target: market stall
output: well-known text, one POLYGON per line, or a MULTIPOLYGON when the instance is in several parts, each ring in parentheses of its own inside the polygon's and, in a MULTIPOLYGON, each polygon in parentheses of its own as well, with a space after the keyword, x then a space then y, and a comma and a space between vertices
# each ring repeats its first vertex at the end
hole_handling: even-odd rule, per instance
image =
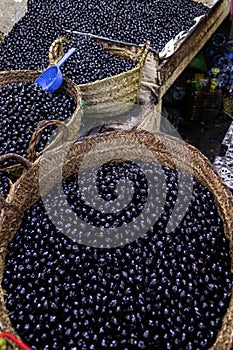
MULTIPOLYGON (((0 262, 0 350, 124 350, 228 350, 233 346, 233 296, 232 281, 233 259, 233 198, 231 192, 207 157, 196 148, 180 139, 160 131, 162 97, 185 68, 229 14, 229 1, 153 0, 80 1, 64 0, 28 0, 28 12, 12 29, 0 44, 0 262), (58 78, 50 75, 43 80, 44 72, 58 72, 62 62, 61 87, 51 91, 47 89, 58 78)), ((233 151, 230 146, 225 155, 227 160, 233 151)))

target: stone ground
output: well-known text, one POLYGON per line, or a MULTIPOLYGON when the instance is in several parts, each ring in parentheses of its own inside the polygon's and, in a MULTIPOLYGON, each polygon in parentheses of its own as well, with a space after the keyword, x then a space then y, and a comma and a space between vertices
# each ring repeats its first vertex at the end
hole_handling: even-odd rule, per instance
POLYGON ((27 0, 0 0, 0 31, 5 34, 7 34, 16 22, 25 14, 27 7, 27 0))

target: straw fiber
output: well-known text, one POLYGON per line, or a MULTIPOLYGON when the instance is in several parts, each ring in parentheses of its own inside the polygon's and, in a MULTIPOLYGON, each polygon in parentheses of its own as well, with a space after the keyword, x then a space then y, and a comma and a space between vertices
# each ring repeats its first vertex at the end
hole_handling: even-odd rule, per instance
MULTIPOLYGON (((80 139, 75 142, 68 142, 64 145, 48 152, 34 162, 30 165, 27 164, 27 169, 19 179, 14 184, 10 192, 3 205, 0 218, 0 281, 4 272, 4 263, 7 251, 7 246, 9 242, 14 236, 20 225, 25 211, 32 206, 40 196, 39 185, 43 179, 43 193, 48 192, 57 181, 57 169, 63 164, 63 178, 69 177, 72 173, 77 172, 85 159, 85 169, 97 167, 110 157, 113 160, 123 161, 129 159, 134 160, 140 159, 145 162, 156 160, 159 164, 169 166, 172 168, 178 168, 184 173, 189 173, 194 175, 197 180, 209 189, 212 193, 220 216, 224 225, 224 232, 230 243, 230 251, 232 256, 233 208, 233 199, 229 190, 225 185, 208 159, 192 146, 176 138, 160 133, 153 134, 145 131, 136 130, 132 131, 117 131, 101 134, 80 139), (43 167, 47 171, 40 175, 40 170, 43 158, 43 167), (136 143, 139 147, 134 147, 136 143), (145 147, 148 152, 144 152, 145 147), (104 147, 107 143, 108 147, 104 147)), ((223 319, 222 327, 214 344, 211 349, 225 350, 230 348, 232 344, 233 316, 233 298, 231 299, 229 307, 223 319)), ((0 321, 6 331, 16 333, 12 327, 10 321, 4 302, 4 292, 0 289, 0 321)))

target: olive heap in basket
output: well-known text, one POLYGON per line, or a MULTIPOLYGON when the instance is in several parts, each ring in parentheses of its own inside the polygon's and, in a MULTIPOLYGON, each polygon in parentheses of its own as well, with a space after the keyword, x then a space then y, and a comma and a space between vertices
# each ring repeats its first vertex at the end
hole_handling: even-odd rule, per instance
MULTIPOLYGON (((148 0, 144 1, 138 0, 116 0, 109 2, 102 0, 93 0, 92 2, 82 1, 71 2, 71 0, 61 1, 34 1, 28 2, 29 13, 34 16, 37 26, 43 21, 43 15, 50 16, 53 20, 60 28, 76 30, 87 32, 118 40, 139 44, 142 44, 149 39, 153 48, 159 51, 165 46, 168 41, 176 36, 179 32, 188 30, 195 24, 194 18, 204 15, 209 11, 209 8, 201 3, 191 0, 181 0, 177 1, 165 0, 148 0)), ((48 25, 45 29, 49 32, 51 30, 48 25)), ((39 35, 34 31, 33 35, 39 35)))
MULTIPOLYGON (((60 349, 58 350, 77 349, 99 350, 104 349, 184 349, 208 349, 215 341, 222 324, 222 318, 228 307, 231 289, 229 243, 224 234, 223 224, 218 214, 211 192, 195 180, 188 210, 176 228, 167 234, 166 227, 178 196, 178 172, 168 167, 163 167, 163 173, 166 179, 164 198, 155 197, 161 186, 157 163, 152 162, 145 165, 146 172, 155 176, 154 201, 151 205, 151 214, 150 229, 145 231, 147 223, 143 219, 148 188, 145 172, 132 161, 126 161, 122 163, 115 162, 105 163, 97 172, 96 185, 100 196, 106 201, 113 201, 119 194, 122 203, 127 199, 131 188, 134 193, 131 201, 121 210, 117 206, 113 213, 102 214, 86 203, 81 192, 82 182, 76 172, 63 182, 63 190, 71 208, 83 222, 93 225, 104 233, 107 227, 123 227, 141 215, 140 226, 135 225, 127 235, 143 232, 142 236, 125 245, 114 248, 96 248, 80 244, 69 238, 61 232, 62 222, 66 222, 66 233, 71 235, 78 222, 69 221, 69 211, 62 209, 63 192, 60 196, 56 188, 46 198, 40 199, 26 212, 20 228, 9 245, 2 287, 6 290, 6 301, 13 326, 24 341, 34 350, 60 349), (45 208, 53 207, 61 210, 54 223, 50 220, 45 208), (164 201, 163 208, 158 220, 154 222, 153 212, 164 201)), ((83 173, 83 180, 95 174, 96 168, 83 173)), ((183 196, 190 190, 184 185, 179 191, 183 196)), ((90 198, 94 199, 95 192, 90 187, 90 198)), ((82 224, 78 229, 82 236, 82 224)))
POLYGON ((70 44, 78 49, 76 54, 69 60, 63 68, 65 75, 72 73, 72 79, 79 84, 99 80, 129 69, 129 62, 111 59, 112 63, 106 63, 106 53, 100 52, 93 40, 88 40, 84 48, 82 45, 82 39, 78 35, 69 33, 64 30, 73 30, 91 33, 109 38, 133 43, 137 45, 142 44, 149 40, 152 47, 159 51, 163 49, 167 42, 176 36, 179 32, 189 30, 194 24, 194 18, 206 14, 209 9, 202 4, 191 0, 172 1, 168 0, 145 1, 133 0, 116 0, 107 2, 103 0, 85 1, 45 1, 33 1, 29 6, 30 11, 15 25, 0 47, 0 70, 19 69, 43 69, 49 65, 47 53, 51 43, 58 37, 65 35, 70 40, 70 44))
MULTIPOLYGON (((0 121, 1 125, 0 146, 0 155, 7 153, 17 153, 17 154, 25 157, 27 154, 27 150, 32 134, 38 125, 38 123, 44 120, 56 120, 65 121, 70 120, 75 109, 75 103, 69 96, 60 93, 52 94, 44 91, 37 85, 30 81, 23 83, 17 83, 7 84, 0 88, 0 121)), ((49 140, 51 133, 50 127, 48 127, 43 134, 38 149, 38 151, 44 148, 49 140)))

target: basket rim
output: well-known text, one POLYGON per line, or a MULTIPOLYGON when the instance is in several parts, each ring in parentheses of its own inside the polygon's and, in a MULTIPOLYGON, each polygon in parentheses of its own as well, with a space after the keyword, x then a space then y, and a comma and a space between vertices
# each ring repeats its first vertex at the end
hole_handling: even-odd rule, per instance
MULTIPOLYGON (((8 77, 10 75, 16 75, 20 76, 20 77, 28 74, 34 76, 35 76, 35 78, 43 72, 43 70, 37 70, 39 69, 34 70, 28 69, 12 69, 8 70, 0 70, 0 87, 1 87, 8 84, 12 84, 15 82, 9 82, 2 81, 3 76, 4 77, 8 77)), ((81 98, 81 93, 77 84, 72 80, 64 76, 64 81, 66 84, 70 84, 73 88, 75 88, 78 94, 79 94, 79 98, 81 98)), ((23 82, 26 81, 24 77, 23 82)), ((31 78, 27 79, 30 80, 30 79, 31 78)))

